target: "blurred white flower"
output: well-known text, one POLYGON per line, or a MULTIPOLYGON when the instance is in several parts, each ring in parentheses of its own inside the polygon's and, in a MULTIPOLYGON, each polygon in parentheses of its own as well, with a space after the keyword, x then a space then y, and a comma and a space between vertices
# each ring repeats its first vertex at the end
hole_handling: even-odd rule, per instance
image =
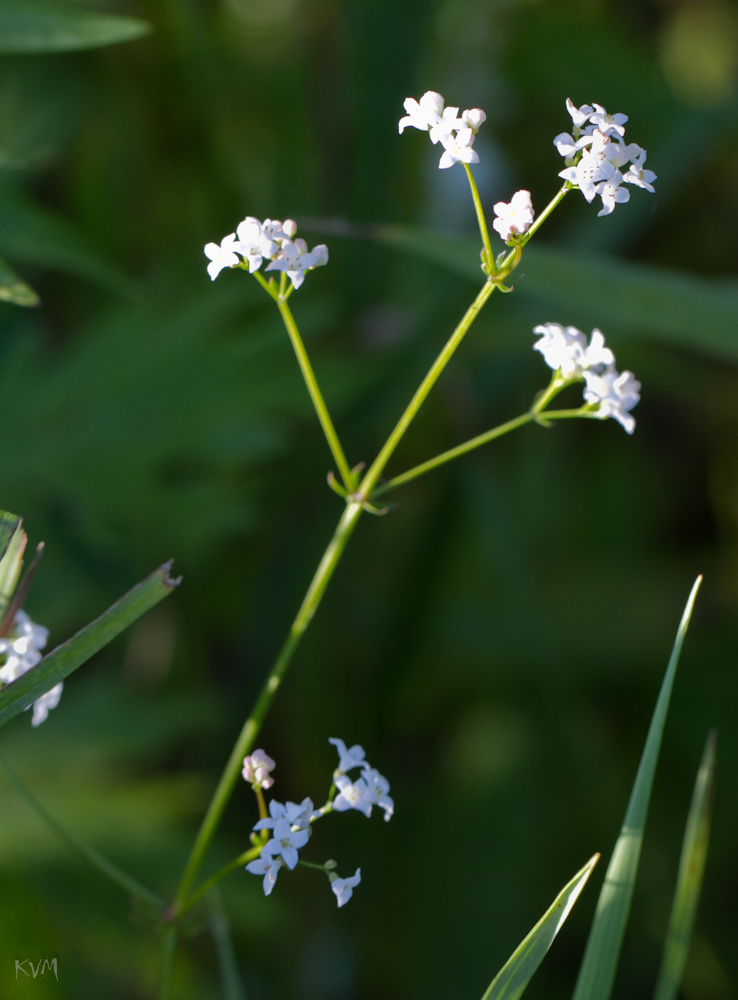
POLYGON ((339 755, 339 762, 336 773, 344 773, 356 767, 369 767, 368 763, 365 759, 365 750, 359 745, 354 745, 348 750, 343 740, 336 738, 329 738, 328 742, 336 747, 339 755))
POLYGON ((486 113, 480 108, 468 109, 459 118, 459 107, 444 107, 444 98, 438 93, 430 91, 425 93, 419 102, 412 98, 406 98, 404 105, 407 115, 400 119, 398 127, 401 134, 408 125, 428 132, 433 143, 441 142, 445 149, 439 161, 439 169, 446 169, 458 162, 470 164, 479 162, 478 154, 472 148, 476 132, 486 120, 486 113))
POLYGON ((311 818, 317 818, 322 814, 314 810, 313 803, 308 796, 299 804, 289 801, 284 805, 272 799, 269 804, 270 817, 258 821, 253 828, 256 832, 265 829, 274 829, 277 822, 285 821, 296 830, 305 830, 309 828, 311 818))
POLYGON ((603 206, 601 210, 596 214, 600 217, 610 214, 614 209, 616 204, 629 202, 630 196, 630 192, 625 188, 619 186, 623 179, 622 174, 618 170, 612 180, 599 182, 595 188, 596 193, 601 197, 603 206))
POLYGON ((463 128, 458 131, 455 136, 451 133, 444 135, 441 139, 444 150, 439 162, 439 169, 448 169, 457 162, 470 164, 479 162, 479 156, 472 147, 476 135, 471 128, 463 128))
POLYGON ((279 252, 279 246, 268 234, 264 232, 258 219, 251 217, 246 217, 237 228, 237 242, 233 245, 234 250, 246 259, 249 265, 249 272, 252 273, 260 268, 264 258, 271 258, 279 252))
POLYGON ((542 338, 533 345, 533 349, 540 351, 549 367, 559 372, 564 379, 581 378, 586 370, 595 369, 600 372, 603 367, 614 363, 614 356, 611 350, 605 347, 603 334, 597 329, 593 329, 589 346, 584 334, 574 326, 564 327, 556 323, 548 323, 535 327, 533 332, 542 338))
MULTIPOLYGON (((283 224, 280 220, 265 219, 262 225, 263 232, 271 239, 277 241, 287 240, 291 239, 290 234, 284 229, 283 224)), ((296 231, 296 225, 293 220, 287 220, 287 224, 292 223, 292 236, 296 231)))
POLYGON ((568 159, 576 155, 579 151, 592 142, 592 135, 586 135, 575 140, 570 133, 560 133, 554 138, 553 143, 561 156, 568 159))
POLYGON ((263 749, 259 749, 254 751, 251 755, 245 757, 243 761, 242 775, 244 779, 253 785, 266 789, 270 788, 273 784, 274 780, 270 775, 270 771, 276 767, 275 762, 267 755, 263 749))
POLYGON ((407 113, 405 117, 401 118, 398 124, 398 128, 400 135, 406 127, 410 126, 423 131, 427 131, 439 122, 444 110, 444 98, 436 92, 428 91, 421 98, 419 102, 412 98, 408 98, 404 101, 403 105, 407 113))
POLYGON ((278 257, 270 262, 264 271, 279 270, 285 272, 290 279, 294 288, 298 290, 304 280, 305 272, 319 266, 326 264, 328 260, 328 251, 326 245, 317 245, 311 253, 307 249, 307 245, 304 240, 298 238, 295 242, 288 241, 284 242, 278 257))
POLYGON ((266 855, 262 851, 262 856, 246 865, 246 870, 253 874, 264 876, 263 881, 263 891, 266 896, 270 895, 276 883, 278 872, 282 865, 282 860, 278 857, 266 855))
POLYGON ((583 367, 586 369, 597 368, 597 366, 607 366, 614 363, 614 357, 613 353, 610 349, 605 347, 604 337, 600 330, 596 328, 591 333, 590 343, 585 352, 585 357, 583 367))
POLYGON ((594 112, 594 108, 586 104, 578 108, 574 105, 571 99, 567 98, 566 105, 568 111, 572 119, 574 126, 579 129, 586 124, 590 117, 594 112))
POLYGON ((354 888, 359 885, 361 878, 361 869, 357 868, 354 876, 344 879, 333 876, 329 876, 331 879, 331 888, 337 898, 337 904, 339 908, 349 901, 352 895, 354 888))
MULTIPOLYGON (((367 789, 367 799, 371 799, 371 805, 378 805, 384 810, 384 817, 385 821, 389 821, 394 812, 394 804, 392 799, 389 795, 389 782, 375 769, 366 768, 360 773, 366 785, 367 789)), ((371 807, 370 805, 369 816, 371 813, 371 807)))
POLYGON ((337 775, 334 780, 339 792, 333 802, 333 809, 339 812, 356 809, 364 813, 367 817, 371 816, 372 808, 374 801, 364 780, 360 778, 354 783, 345 775, 337 775))
POLYGON ((621 113, 617 113, 613 115, 608 114, 605 108, 595 102, 594 107, 594 113, 590 115, 590 123, 595 126, 606 135, 611 135, 614 131, 622 137, 625 132, 625 124, 628 120, 628 116, 621 113))
POLYGON ((63 682, 59 682, 49 691, 44 694, 34 702, 33 709, 32 726, 35 727, 44 722, 48 716, 49 711, 57 707, 63 690, 63 682))
POLYGON ((644 166, 647 154, 645 150, 641 150, 639 155, 631 161, 631 165, 623 178, 624 182, 638 186, 652 193, 656 193, 652 183, 658 177, 655 173, 649 169, 645 169, 644 166))
POLYGON ((215 280, 222 269, 238 266, 242 262, 235 252, 238 248, 236 234, 232 233, 223 238, 220 245, 211 242, 205 245, 204 252, 211 262, 206 267, 211 280, 215 280))
POLYGON ((464 124, 475 132, 477 131, 486 120, 486 114, 482 109, 477 108, 464 111, 461 117, 464 124))
POLYGON ((288 807, 293 804, 283 804, 273 799, 269 803, 269 809, 270 817, 261 819, 254 825, 253 830, 258 831, 265 829, 273 829, 277 821, 283 820, 287 819, 288 807))
POLYGON ((631 434, 635 427, 635 420, 629 411, 639 402, 641 385, 628 370, 618 374, 614 366, 610 366, 601 374, 593 370, 584 371, 586 386, 583 397, 589 404, 598 404, 596 415, 601 419, 614 418, 623 426, 627 433, 631 434))
POLYGON ((273 836, 262 849, 262 855, 281 856, 288 868, 294 869, 298 862, 299 858, 298 850, 308 842, 310 834, 310 830, 291 830, 290 823, 287 819, 280 819, 275 822, 273 830, 273 836))
POLYGON ((506 242, 510 240, 515 236, 525 234, 534 220, 534 212, 530 192, 525 190, 520 190, 513 195, 510 203, 499 202, 494 205, 494 212, 497 217, 493 222, 493 227, 506 242))

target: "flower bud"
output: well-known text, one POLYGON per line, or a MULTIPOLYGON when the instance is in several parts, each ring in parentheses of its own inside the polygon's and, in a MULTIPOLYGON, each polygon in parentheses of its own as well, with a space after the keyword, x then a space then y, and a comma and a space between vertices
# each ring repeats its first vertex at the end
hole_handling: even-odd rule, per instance
POLYGON ((476 108, 475 109, 465 110, 463 113, 462 118, 466 125, 476 132, 486 120, 486 114, 482 109, 476 108))

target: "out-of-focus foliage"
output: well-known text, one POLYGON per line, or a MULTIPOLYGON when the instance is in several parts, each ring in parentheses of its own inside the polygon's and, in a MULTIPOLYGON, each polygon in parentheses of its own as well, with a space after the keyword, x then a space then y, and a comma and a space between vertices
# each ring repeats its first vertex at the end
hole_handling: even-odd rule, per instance
MULTIPOLYGON (((547 378, 530 336, 535 322, 596 323, 645 386, 632 439, 613 422, 525 429, 402 490, 390 515, 362 523, 289 674, 262 738, 277 763, 277 797, 320 796, 334 762, 328 735, 361 742, 391 784, 398 811, 381 839, 356 812, 327 827, 321 844, 347 870, 361 862, 363 883, 342 911, 318 874, 299 869, 265 901, 257 878, 236 872, 222 886, 247 997, 310 1000, 477 997, 582 857, 614 845, 683 597, 698 570, 707 577, 674 692, 615 997, 650 998, 658 970, 694 770, 708 726, 721 731, 721 768, 704 893, 682 991, 684 1000, 729 1000, 738 994, 736 735, 738 626, 738 376, 730 326, 738 248, 738 42, 733 3, 588 0, 88 0, 78 9, 141 19, 155 26, 150 37, 97 51, 4 57, 0 65, 0 251, 42 297, 40 310, 0 304, 1 506, 22 513, 32 541, 48 543, 27 609, 60 642, 159 562, 176 555, 184 586, 67 684, 62 705, 35 732, 24 714, 2 729, 1 755, 61 821, 163 895, 173 884, 221 766, 342 508, 324 484, 329 459, 272 303, 241 271, 207 280, 201 246, 230 232, 244 215, 303 218, 330 245, 331 263, 311 275, 292 303, 352 462, 370 459, 482 278, 382 242, 378 222, 474 237, 474 217, 461 169, 441 172, 425 136, 396 133, 403 98, 436 88, 453 104, 487 108, 477 176, 487 206, 525 186, 539 209, 557 189, 560 162, 550 139, 568 126, 565 97, 625 112, 659 179, 656 198, 640 192, 604 220, 573 193, 544 228, 515 294, 493 297, 392 463, 392 474, 522 411, 547 378), (625 294, 630 286, 690 302, 669 318, 625 294)), ((158 941, 117 891, 65 853, 11 790, 0 789, 0 992, 10 992, 15 959, 58 956, 60 980, 23 983, 29 996, 83 999, 154 996, 158 941)), ((557 1000, 571 995, 601 877, 597 872, 525 995, 557 1000)), ((219 997, 216 955, 204 909, 178 960, 177 997, 219 997)), ((244 849, 255 811, 245 787, 231 807, 208 870, 244 849)))

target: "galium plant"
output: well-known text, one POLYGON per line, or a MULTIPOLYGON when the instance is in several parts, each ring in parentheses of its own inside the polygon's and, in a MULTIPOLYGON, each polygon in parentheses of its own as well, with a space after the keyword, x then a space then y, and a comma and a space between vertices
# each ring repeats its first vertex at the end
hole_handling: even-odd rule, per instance
MULTIPOLYGON (((353 464, 346 455, 305 348, 290 302, 310 272, 329 263, 329 251, 323 243, 309 249, 292 220, 246 218, 219 242, 204 246, 211 281, 227 269, 243 270, 261 285, 280 313, 336 468, 328 472, 328 485, 344 501, 340 517, 282 647, 233 748, 201 824, 174 895, 168 903, 63 829, 3 764, 4 774, 65 841, 153 910, 162 935, 161 999, 171 998, 175 948, 185 915, 229 874, 239 869, 260 878, 265 896, 272 894, 282 869, 311 868, 325 873, 340 909, 361 883, 361 869, 340 878, 335 859, 317 863, 300 857, 311 841, 317 821, 332 813, 356 810, 370 818, 376 806, 388 821, 395 812, 388 781, 368 763, 363 748, 331 737, 339 758, 324 805, 316 808, 310 795, 298 803, 264 798, 274 782, 275 761, 254 744, 290 664, 362 514, 388 514, 381 499, 402 485, 529 423, 549 429, 554 421, 577 419, 616 420, 629 435, 635 430, 634 409, 640 398, 640 384, 630 371, 618 371, 613 354, 599 328, 587 336, 577 328, 548 320, 535 327, 533 346, 552 373, 525 412, 410 469, 386 478, 387 467, 416 415, 493 292, 513 292, 513 277, 528 243, 570 191, 579 190, 590 204, 599 195, 602 217, 630 199, 629 185, 652 193, 655 174, 645 167, 646 150, 625 140, 626 115, 608 113, 603 106, 565 104, 572 121, 571 132, 558 134, 552 142, 565 162, 560 189, 537 216, 530 191, 520 190, 495 205, 491 229, 505 246, 495 248, 471 167, 480 161, 473 142, 486 119, 484 110, 447 107, 441 94, 429 91, 418 100, 407 98, 398 128, 424 131, 441 150, 439 169, 461 166, 467 176, 479 226, 482 285, 372 462, 353 464), (254 793, 257 815, 245 851, 203 881, 200 871, 240 775, 254 793), (576 407, 554 408, 556 397, 579 382, 584 400, 576 407)), ((69 643, 41 659, 47 633, 22 611, 35 562, 16 592, 25 541, 18 519, 5 514, 0 537, 0 638, 0 724, 33 704, 36 726, 58 702, 63 678, 174 585, 165 566, 69 643)), ((575 993, 575 1000, 609 1000, 634 886, 650 794, 678 661, 699 584, 699 578, 688 600, 652 720, 621 834, 609 865, 575 993)), ((710 737, 689 818, 667 948, 657 990, 658 1000, 673 1000, 678 989, 704 868, 714 767, 714 741, 710 737)), ((600 855, 595 855, 567 884, 490 985, 482 1000, 514 1000, 521 995, 586 883, 600 855)))

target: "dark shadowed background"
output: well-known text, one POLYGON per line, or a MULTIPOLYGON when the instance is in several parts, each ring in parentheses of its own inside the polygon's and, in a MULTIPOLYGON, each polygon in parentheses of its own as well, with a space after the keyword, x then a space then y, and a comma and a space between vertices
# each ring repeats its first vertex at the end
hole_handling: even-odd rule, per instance
MULTIPOLYGON (((322 875, 304 869, 282 875, 272 898, 245 872, 222 883, 247 1000, 474 1000, 561 887, 596 849, 610 856, 682 605, 698 571, 706 578, 678 676, 615 998, 646 1000, 653 991, 691 789, 708 727, 720 730, 715 827, 683 1000, 737 998, 738 764, 738 282, 738 8, 732 2, 666 0, 86 0, 86 7, 143 17, 155 25, 149 38, 92 52, 0 60, 0 251, 41 294, 42 309, 0 306, 0 506, 23 515, 31 541, 48 543, 27 609, 60 642, 167 557, 185 577, 180 590, 69 681, 60 706, 38 731, 22 715, 0 733, 0 754, 71 828, 162 893, 170 893, 218 774, 342 509, 324 481, 331 462, 274 306, 242 271, 207 280, 202 244, 231 232, 245 214, 302 220, 301 235, 329 245, 331 258, 291 300, 352 462, 371 459, 426 368, 479 286, 471 205, 462 168, 437 171, 438 148, 417 132, 396 134, 404 97, 435 88, 452 104, 487 109, 475 171, 486 206, 528 187, 539 210, 556 191, 561 163, 550 140, 571 125, 563 102, 598 102, 630 116, 627 137, 647 148, 659 193, 640 192, 604 220, 574 192, 537 237, 516 293, 493 298, 389 466, 392 474, 526 409, 548 373, 532 346, 531 326, 548 320, 599 328, 644 385, 632 439, 614 421, 527 428, 400 491, 389 517, 362 521, 259 739, 277 763, 276 797, 323 799, 335 758, 328 736, 359 743, 392 784, 396 818, 330 817, 316 831, 308 856, 363 870, 363 883, 340 913, 322 875), (436 240, 375 223, 430 229, 457 239, 436 240)), ((158 941, 120 893, 68 855, 11 789, 0 788, 0 994, 85 1000, 146 1000, 156 995, 158 941), (13 982, 15 958, 58 957, 59 981, 13 982)), ((603 862, 529 989, 530 1000, 569 998, 604 870, 603 862)), ((202 920, 178 955, 177 998, 220 998, 214 946, 202 920)), ((256 808, 242 785, 208 860, 209 872, 246 847, 256 808)))

